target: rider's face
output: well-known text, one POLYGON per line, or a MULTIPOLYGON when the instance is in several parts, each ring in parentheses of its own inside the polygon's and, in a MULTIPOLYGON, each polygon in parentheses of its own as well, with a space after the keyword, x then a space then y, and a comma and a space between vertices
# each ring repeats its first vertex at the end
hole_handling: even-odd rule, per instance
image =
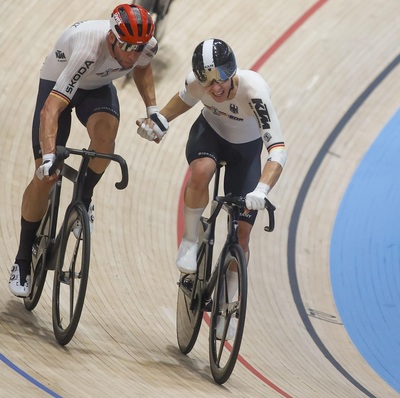
MULTIPOLYGON (((124 44, 119 42, 114 35, 110 31, 110 41, 109 41, 111 49, 110 52, 121 66, 127 69, 132 68, 134 64, 140 56, 141 51, 137 51, 128 49, 132 51, 127 51, 123 50, 124 44)), ((144 48, 140 47, 138 49, 142 50, 144 48)))
POLYGON ((133 51, 126 51, 122 50, 120 46, 118 40, 117 43, 114 47, 114 52, 115 58, 119 64, 125 68, 131 68, 140 56, 141 52, 133 51))
POLYGON ((209 86, 205 87, 205 88, 208 94, 217 102, 222 102, 227 101, 231 86, 231 79, 228 79, 223 81, 219 81, 213 80, 209 86))

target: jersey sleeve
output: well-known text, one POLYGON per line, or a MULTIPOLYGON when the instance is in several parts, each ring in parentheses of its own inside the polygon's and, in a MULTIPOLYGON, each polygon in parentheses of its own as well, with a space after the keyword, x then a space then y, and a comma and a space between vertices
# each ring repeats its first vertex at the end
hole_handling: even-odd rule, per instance
POLYGON ((81 79, 90 73, 97 58, 99 52, 97 41, 93 40, 89 37, 81 35, 71 35, 64 41, 58 42, 57 51, 62 53, 66 57, 65 61, 66 63, 65 67, 58 76, 56 83, 52 92, 68 102, 72 99, 79 87, 81 79))
POLYGON ((179 96, 188 106, 192 107, 198 103, 204 95, 205 91, 204 89, 197 80, 193 72, 190 72, 185 81, 185 86, 179 92, 179 96))
POLYGON ((269 160, 277 161, 279 163, 283 166, 286 160, 286 150, 283 135, 278 117, 271 99, 271 90, 267 83, 261 76, 254 72, 253 72, 251 88, 249 91, 250 95, 249 104, 257 120, 261 136, 265 146, 269 154, 269 160))

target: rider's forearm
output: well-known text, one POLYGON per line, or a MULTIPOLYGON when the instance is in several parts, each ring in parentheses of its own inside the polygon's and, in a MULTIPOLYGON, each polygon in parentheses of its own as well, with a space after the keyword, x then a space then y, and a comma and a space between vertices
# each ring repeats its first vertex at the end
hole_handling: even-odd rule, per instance
POLYGON ((47 99, 40 113, 40 117, 39 140, 42 152, 42 154, 50 154, 56 152, 56 139, 58 128, 58 121, 61 113, 69 103, 62 99, 58 96, 51 93, 47 99))
POLYGON ((39 138, 42 154, 50 154, 56 152, 56 140, 58 124, 58 115, 52 115, 44 108, 41 113, 40 118, 39 138))
POLYGON ((160 112, 169 122, 187 111, 192 107, 188 105, 180 98, 180 97, 178 93, 177 92, 170 100, 167 104, 160 112))
POLYGON ((272 189, 278 180, 281 174, 283 169, 281 165, 277 162, 273 161, 267 161, 267 162, 264 167, 263 170, 261 177, 259 181, 265 184, 266 184, 272 189))
POLYGON ((151 64, 147 65, 149 66, 143 67, 135 67, 133 71, 133 75, 136 86, 141 96, 146 107, 152 106, 156 106, 156 98, 154 80, 151 64))

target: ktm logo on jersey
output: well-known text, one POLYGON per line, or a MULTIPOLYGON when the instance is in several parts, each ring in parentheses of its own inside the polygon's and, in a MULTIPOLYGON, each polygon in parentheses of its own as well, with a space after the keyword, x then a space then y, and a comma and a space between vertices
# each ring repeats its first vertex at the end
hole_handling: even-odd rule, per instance
POLYGON ((251 101, 254 105, 254 107, 250 104, 254 110, 254 112, 258 119, 261 125, 262 129, 269 129, 271 120, 268 111, 266 104, 260 99, 251 99, 251 101))
POLYGON ((66 92, 70 94, 72 94, 73 91, 75 87, 75 85, 82 76, 88 71, 90 67, 94 62, 95 61, 85 61, 84 66, 82 66, 72 78, 69 84, 66 89, 66 92))
POLYGON ((56 50, 55 52, 55 56, 58 61, 61 62, 66 61, 66 57, 64 52, 60 50, 56 50))

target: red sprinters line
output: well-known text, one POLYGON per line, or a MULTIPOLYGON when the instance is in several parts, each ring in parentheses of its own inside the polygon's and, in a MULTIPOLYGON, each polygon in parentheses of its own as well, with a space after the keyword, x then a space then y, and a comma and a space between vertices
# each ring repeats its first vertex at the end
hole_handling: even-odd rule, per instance
POLYGON ((253 66, 251 69, 255 71, 259 70, 264 63, 281 47, 283 43, 287 41, 299 28, 308 19, 320 8, 329 0, 319 0, 285 31, 271 46, 259 59, 253 66))
MULTIPOLYGON (((257 72, 273 54, 298 30, 300 26, 304 24, 315 12, 325 4, 329 0, 319 0, 286 30, 272 45, 256 62, 251 69, 257 72)), ((184 193, 185 187, 190 176, 190 170, 188 169, 184 179, 180 194, 179 201, 177 221, 177 232, 178 244, 181 241, 184 229, 183 207, 184 203, 184 193)), ((291 396, 278 387, 257 370, 240 355, 239 354, 238 360, 243 366, 259 379, 284 397, 287 398, 291 398, 291 396)), ((210 322, 208 314, 204 314, 204 320, 209 326, 210 322)))

